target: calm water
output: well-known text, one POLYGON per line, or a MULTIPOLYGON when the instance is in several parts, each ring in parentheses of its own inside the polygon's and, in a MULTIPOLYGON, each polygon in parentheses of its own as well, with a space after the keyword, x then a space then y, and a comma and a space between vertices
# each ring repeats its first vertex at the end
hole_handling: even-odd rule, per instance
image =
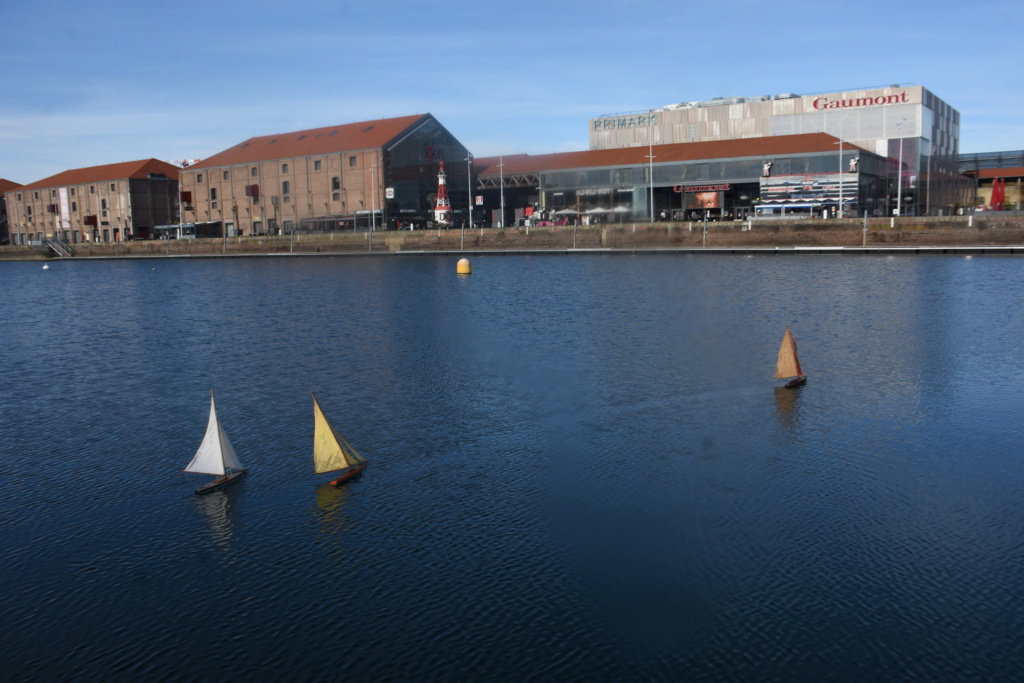
POLYGON ((699 680, 1017 680, 1024 672, 1024 259, 940 257, 476 256, 471 278, 457 278, 451 256, 90 262, 0 263, 4 295, 0 374, 0 576, 4 589, 0 662, 12 679, 699 680), (182 473, 205 432, 210 387, 217 390, 219 415, 250 475, 229 490, 200 498, 192 492, 206 477, 182 473), (361 481, 337 491, 312 474, 312 390, 334 424, 372 463, 361 481), (786 326, 793 328, 810 382, 797 392, 783 392, 771 377, 779 341, 786 326))

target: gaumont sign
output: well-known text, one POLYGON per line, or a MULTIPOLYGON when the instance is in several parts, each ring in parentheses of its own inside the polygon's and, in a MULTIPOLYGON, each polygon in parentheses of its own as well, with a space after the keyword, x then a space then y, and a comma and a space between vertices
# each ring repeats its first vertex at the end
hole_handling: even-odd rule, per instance
POLYGON ((824 110, 873 106, 908 103, 909 101, 907 92, 904 91, 897 94, 883 95, 844 99, 838 98, 832 98, 827 96, 814 99, 811 106, 816 110, 824 110))
POLYGON ((693 186, 675 185, 672 190, 677 193, 698 193, 709 192, 728 191, 730 188, 730 184, 718 184, 714 185, 699 185, 693 186))
POLYGON ((645 127, 656 125, 656 114, 648 115, 635 115, 616 117, 611 117, 593 120, 593 130, 645 127))

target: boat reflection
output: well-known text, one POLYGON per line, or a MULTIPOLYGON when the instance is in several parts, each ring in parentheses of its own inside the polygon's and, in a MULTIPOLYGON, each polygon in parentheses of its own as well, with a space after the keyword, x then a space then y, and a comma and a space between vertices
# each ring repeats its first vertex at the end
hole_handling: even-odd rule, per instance
POLYGON ((789 436, 795 436, 799 427, 800 417, 798 398, 801 392, 779 386, 774 389, 776 405, 776 414, 783 429, 789 436))
POLYGON ((344 530, 346 523, 344 512, 345 504, 350 491, 349 487, 334 487, 328 481, 316 487, 316 508, 314 512, 320 525, 321 532, 331 537, 344 530))
POLYGON ((235 504, 240 491, 237 487, 231 487, 215 491, 203 496, 198 496, 194 498, 197 509, 204 514, 211 531, 212 538, 219 545, 227 546, 230 542, 233 535, 233 519, 235 512, 235 504))

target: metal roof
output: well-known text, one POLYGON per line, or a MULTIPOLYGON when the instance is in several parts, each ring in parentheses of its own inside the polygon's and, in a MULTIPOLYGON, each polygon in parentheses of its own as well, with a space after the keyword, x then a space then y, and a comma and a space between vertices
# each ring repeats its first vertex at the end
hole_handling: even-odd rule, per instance
MULTIPOLYGON (((737 158, 777 158, 781 156, 833 152, 838 150, 839 139, 826 133, 774 136, 715 141, 669 144, 600 150, 590 150, 539 155, 512 155, 474 159, 474 170, 480 177, 537 173, 547 171, 608 167, 645 165, 649 163, 648 155, 653 154, 653 164, 737 158)), ((866 151, 844 141, 842 150, 862 153, 866 151)))

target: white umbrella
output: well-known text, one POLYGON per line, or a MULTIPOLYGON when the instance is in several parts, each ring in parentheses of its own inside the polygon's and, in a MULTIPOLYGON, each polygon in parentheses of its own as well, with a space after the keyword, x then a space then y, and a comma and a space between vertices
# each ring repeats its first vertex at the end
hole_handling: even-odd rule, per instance
POLYGON ((599 207, 598 207, 589 210, 584 213, 589 214, 598 214, 609 213, 611 210, 599 207))
POLYGON ((553 212, 556 215, 577 215, 581 213, 573 209, 566 208, 558 211, 553 212))
POLYGON ((631 211, 632 210, 628 208, 623 206, 618 206, 611 210, 612 212, 619 213, 626 213, 631 211))

